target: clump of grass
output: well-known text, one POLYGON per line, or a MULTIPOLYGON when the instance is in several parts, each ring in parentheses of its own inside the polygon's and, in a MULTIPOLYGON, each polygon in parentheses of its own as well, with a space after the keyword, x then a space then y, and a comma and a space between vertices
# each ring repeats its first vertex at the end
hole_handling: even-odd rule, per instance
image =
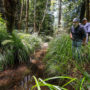
POLYGON ((37 48, 40 48, 40 44, 42 43, 42 39, 35 33, 31 35, 29 34, 22 33, 18 33, 19 36, 22 41, 23 44, 26 45, 27 48, 29 48, 30 52, 35 52, 33 51, 37 48))
POLYGON ((62 36, 57 36, 55 39, 50 42, 48 51, 45 58, 45 61, 47 64, 46 68, 47 66, 47 71, 53 74, 58 74, 58 75, 66 73, 68 70, 68 68, 67 68, 70 61, 72 57, 71 42, 71 41, 68 35, 60 35, 62 36))
MULTIPOLYGON (((72 43, 70 38, 68 34, 63 34, 65 35, 60 35, 55 38, 50 42, 48 51, 45 57, 45 60, 44 60, 46 63, 47 64, 46 67, 47 73, 48 71, 50 75, 51 72, 51 74, 55 74, 62 75, 66 73, 67 74, 68 74, 68 70, 69 70, 71 66, 69 65, 74 62, 72 61, 76 61, 78 60, 73 60, 72 57, 72 43)), ((80 60, 84 63, 83 64, 87 62, 85 61, 90 62, 90 49, 89 45, 84 47, 82 45, 81 54, 82 60, 80 60)))
MULTIPOLYGON (((32 86, 31 90, 35 89, 33 88, 38 88, 36 89, 41 90, 41 87, 45 86, 49 88, 51 90, 69 90, 65 87, 68 86, 68 87, 71 86, 74 88, 72 89, 79 90, 86 90, 85 84, 86 80, 86 77, 82 77, 79 81, 77 78, 74 78, 66 76, 57 76, 49 78, 44 79, 44 80, 40 78, 37 79, 34 75, 33 77, 35 81, 35 85, 32 86), (61 85, 57 84, 59 85, 54 84, 56 85, 50 83, 49 81, 53 80, 51 81, 56 80, 57 79, 61 81, 59 82, 62 82, 62 80, 66 80, 66 82, 65 82, 61 85)), ((52 83, 53 83, 54 82, 52 82, 52 83)))
MULTIPOLYGON (((34 79, 36 84, 33 86, 31 90, 33 90, 36 86, 38 90, 41 90, 40 86, 41 88, 41 86, 45 86, 49 88, 51 90, 68 90, 64 87, 71 83, 77 80, 76 78, 72 78, 65 76, 59 76, 48 78, 47 78, 43 80, 41 78, 37 79, 34 75, 33 77, 34 79), (61 86, 55 85, 48 83, 48 81, 53 80, 55 79, 69 79, 69 81, 63 85, 61 86)), ((81 83, 81 85, 82 85, 82 84, 81 83)))
MULTIPOLYGON (((77 69, 75 73, 77 73, 77 71, 80 71, 82 75, 82 76, 86 78, 87 77, 84 73, 85 71, 86 73, 84 66, 86 65, 84 64, 90 63, 90 46, 89 48, 90 42, 88 45, 84 46, 81 47, 81 54, 82 60, 72 59, 72 43, 68 34, 64 34, 66 35, 60 35, 54 38, 50 43, 48 49, 48 51, 45 57, 45 60, 44 60, 46 64, 46 72, 47 72, 49 76, 61 75, 65 75, 66 76, 70 74, 71 71, 72 73, 72 70, 77 69)), ((77 84, 78 88, 80 85, 81 84, 77 84)), ((84 79, 83 77, 82 82, 84 82, 84 79)), ((74 84, 75 86, 77 85, 75 84, 74 84)), ((82 88, 82 83, 81 86, 82 88)), ((86 84, 85 87, 87 86, 86 84)), ((87 81, 86 79, 85 80, 87 81)))

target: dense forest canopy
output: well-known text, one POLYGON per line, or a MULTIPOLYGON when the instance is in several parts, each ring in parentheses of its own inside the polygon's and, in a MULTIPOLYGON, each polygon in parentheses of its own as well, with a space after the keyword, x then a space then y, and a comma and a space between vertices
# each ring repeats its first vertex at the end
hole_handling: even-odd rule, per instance
POLYGON ((4 11, 0 14, 4 14, 3 15, 7 22, 7 30, 11 32, 12 32, 12 29, 15 28, 22 31, 23 30, 24 30, 26 26, 26 32, 32 32, 45 33, 47 35, 52 35, 54 31, 54 28, 60 28, 59 26, 69 27, 71 24, 73 18, 78 17, 80 20, 81 22, 84 17, 86 17, 90 22, 90 5, 89 0, 43 0, 45 1, 37 0, 12 0, 14 1, 8 0, 2 0, 0 6, 1 4, 1 8, 0 12, 4 11), (13 28, 9 30, 9 27, 11 27, 13 28), (14 25, 15 23, 15 27, 14 25))

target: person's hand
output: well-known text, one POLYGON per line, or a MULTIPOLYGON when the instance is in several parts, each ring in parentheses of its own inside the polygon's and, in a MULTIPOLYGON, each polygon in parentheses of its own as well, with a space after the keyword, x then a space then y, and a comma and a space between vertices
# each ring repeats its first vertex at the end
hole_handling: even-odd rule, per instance
POLYGON ((84 46, 87 44, 84 42, 81 44, 84 46))
POLYGON ((70 32, 70 39, 74 40, 73 39, 72 34, 70 32))

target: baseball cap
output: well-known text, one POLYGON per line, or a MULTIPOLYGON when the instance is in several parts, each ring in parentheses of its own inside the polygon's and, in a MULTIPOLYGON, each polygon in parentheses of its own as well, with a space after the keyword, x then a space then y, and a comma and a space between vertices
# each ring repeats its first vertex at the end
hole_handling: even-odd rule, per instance
POLYGON ((88 19, 87 18, 83 18, 82 22, 83 21, 88 19))
POLYGON ((75 18, 74 17, 73 22, 79 22, 79 19, 77 18, 75 18))

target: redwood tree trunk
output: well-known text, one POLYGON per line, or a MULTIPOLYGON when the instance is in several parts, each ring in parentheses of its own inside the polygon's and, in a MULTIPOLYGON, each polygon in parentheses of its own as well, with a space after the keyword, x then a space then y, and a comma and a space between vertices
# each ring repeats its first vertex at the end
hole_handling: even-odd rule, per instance
POLYGON ((5 10, 5 15, 6 19, 7 23, 6 21, 7 31, 10 33, 12 33, 14 26, 15 18, 16 8, 17 0, 3 0, 3 2, 5 10))

